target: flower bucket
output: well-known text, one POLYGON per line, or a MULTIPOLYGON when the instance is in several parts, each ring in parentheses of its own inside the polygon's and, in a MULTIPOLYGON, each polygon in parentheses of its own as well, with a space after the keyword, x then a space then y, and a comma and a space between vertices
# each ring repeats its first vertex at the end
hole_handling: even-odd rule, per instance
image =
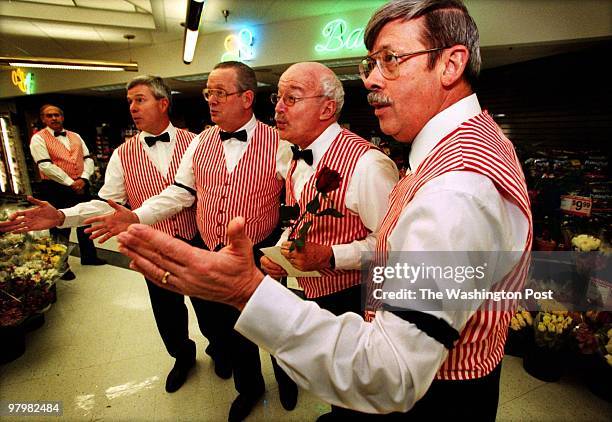
POLYGON ((504 352, 507 355, 518 357, 524 357, 525 353, 529 348, 533 347, 534 340, 534 336, 533 329, 529 327, 517 331, 512 329, 508 329, 508 335, 506 340, 504 352))
POLYGON ((523 359, 523 366, 527 373, 536 378, 542 381, 549 382, 556 382, 562 377, 563 360, 560 352, 549 348, 541 347, 534 344, 526 350, 523 359))
POLYGON ((587 388, 594 394, 600 398, 612 403, 612 367, 605 361, 603 357, 597 354, 595 354, 590 356, 590 363, 584 373, 584 378, 587 388))
POLYGON ((21 324, 13 326, 0 326, 0 350, 0 364, 4 364, 12 361, 20 357, 25 351, 25 333, 21 324))

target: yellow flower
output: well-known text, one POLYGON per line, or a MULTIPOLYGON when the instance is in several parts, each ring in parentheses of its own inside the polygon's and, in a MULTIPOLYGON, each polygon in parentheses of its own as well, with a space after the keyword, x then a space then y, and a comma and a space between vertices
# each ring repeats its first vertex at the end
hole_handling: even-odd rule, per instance
POLYGON ((516 315, 516 319, 518 323, 521 327, 525 327, 526 325, 526 323, 522 315, 518 314, 516 315))
POLYGON ((551 320, 551 316, 548 314, 544 314, 543 319, 542 317, 542 321, 546 324, 550 323, 551 320))
POLYGON ((533 320, 531 315, 528 311, 524 310, 521 313, 521 314, 529 326, 533 324, 533 320))
POLYGON ((553 332, 553 334, 556 330, 555 326, 552 324, 547 324, 547 327, 549 332, 553 332))
POLYGON ((608 354, 612 354, 612 343, 608 343, 605 347, 606 350, 608 354))
POLYGON ((607 354, 605 357, 607 361, 607 362, 611 367, 612 365, 612 354, 607 354))
POLYGON ((608 330, 607 334, 608 338, 612 338, 612 328, 609 330, 608 330))
POLYGON ((538 322, 538 331, 543 332, 547 331, 546 330, 546 325, 545 327, 544 323, 540 322, 539 324, 538 322))
POLYGON ((562 334, 563 332, 563 327, 557 327, 557 331, 556 329, 557 334, 562 334))

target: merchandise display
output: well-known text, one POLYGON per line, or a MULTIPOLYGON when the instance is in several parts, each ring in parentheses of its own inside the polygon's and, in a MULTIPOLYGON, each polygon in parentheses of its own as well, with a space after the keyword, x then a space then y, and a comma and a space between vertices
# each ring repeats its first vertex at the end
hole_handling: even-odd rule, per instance
MULTIPOLYGON (((61 275, 69 250, 68 246, 57 242, 49 236, 47 231, 24 234, 17 234, 5 233, 0 235, 0 327, 14 326, 18 325, 31 315, 44 311, 55 299, 53 285, 61 275)), ((0 211, 0 221, 7 219, 10 214, 20 207, 13 205, 4 205, 0 211)))

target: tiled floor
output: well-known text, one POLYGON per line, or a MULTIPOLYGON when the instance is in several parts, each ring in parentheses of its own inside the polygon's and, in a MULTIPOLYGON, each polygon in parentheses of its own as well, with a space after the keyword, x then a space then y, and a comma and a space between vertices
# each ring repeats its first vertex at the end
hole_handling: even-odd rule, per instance
MULTIPOLYGON (((169 394, 164 391, 165 377, 172 364, 157 333, 142 276, 128 270, 108 265, 100 267, 81 267, 76 258, 70 258, 71 265, 78 278, 72 282, 60 281, 58 285, 58 302, 46 313, 46 324, 41 328, 28 334, 26 352, 21 358, 0 367, 0 401, 35 401, 58 400, 63 402, 63 420, 152 421, 178 420, 183 421, 224 421, 235 394, 232 380, 223 381, 215 376, 210 359, 203 352, 206 342, 198 330, 192 312, 190 330, 198 346, 197 366, 186 383, 177 393, 169 394)), ((612 405, 595 397, 580 384, 564 380, 559 383, 545 383, 526 375, 518 358, 507 357, 504 361, 498 421, 579 421, 612 420, 612 405)), ((297 408, 291 412, 285 411, 280 405, 269 357, 263 351, 261 355, 267 390, 264 399, 247 419, 253 421, 313 421, 329 408, 326 404, 309 393, 301 391, 297 408)), ((17 420, 13 417, 1 417, 6 420, 17 420)), ((46 420, 38 418, 24 418, 28 420, 46 420)), ((61 418, 49 417, 53 421, 61 418)))

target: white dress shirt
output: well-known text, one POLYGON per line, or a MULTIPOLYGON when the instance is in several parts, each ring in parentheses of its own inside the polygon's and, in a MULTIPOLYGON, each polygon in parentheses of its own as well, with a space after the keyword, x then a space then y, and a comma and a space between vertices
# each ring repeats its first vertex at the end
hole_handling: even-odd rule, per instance
MULTIPOLYGON (((162 175, 166 176, 173 154, 176 143, 176 137, 177 129, 170 123, 167 128, 159 134, 153 134, 143 131, 138 134, 138 139, 143 145, 145 151, 149 158, 162 175), (157 142, 149 148, 145 141, 145 137, 161 135, 166 132, 169 134, 170 142, 157 142)), ((97 195, 104 200, 112 200, 120 204, 125 204, 128 200, 125 185, 124 170, 116 148, 112 154, 107 167, 105 175, 105 182, 97 195)), ((106 202, 97 200, 87 202, 78 204, 73 207, 61 210, 65 215, 65 221, 61 227, 73 227, 81 225, 85 219, 92 217, 111 213, 115 211, 106 202)))
MULTIPOLYGON (((374 250, 376 243, 376 233, 380 223, 388 208, 389 194, 398 180, 398 171, 394 162, 379 150, 373 149, 368 151, 359 158, 357 162, 346 192, 345 205, 348 209, 359 215, 362 222, 371 232, 366 238, 346 244, 332 245, 335 263, 335 268, 344 270, 360 269, 362 252, 370 252, 374 250)), ((309 165, 303 160, 298 160, 292 176, 292 183, 294 192, 298 201, 301 196, 304 187, 314 173, 320 160, 343 129, 337 123, 333 123, 314 141, 305 149, 313 151, 313 164, 309 165)), ((288 239, 291 229, 287 229, 283 233, 278 243, 279 245, 288 239)))
MULTIPOLYGON (((195 200, 195 196, 185 189, 175 185, 171 185, 159 194, 145 201, 142 206, 134 211, 138 215, 140 223, 150 225, 169 217, 192 205, 195 200)), ((228 172, 232 172, 250 143, 257 125, 257 121, 253 115, 249 121, 237 130, 247 130, 247 142, 243 142, 236 139, 228 139, 222 143, 228 172)), ((193 157, 200 141, 200 136, 197 136, 184 154, 175 177, 175 182, 191 189, 196 190, 193 166, 193 157)), ((285 178, 292 153, 288 142, 280 140, 276 160, 276 170, 277 176, 280 180, 285 178)))
MULTIPOLYGON (((389 312, 378 311, 374 323, 367 323, 357 315, 349 313, 336 317, 311 302, 303 301, 267 276, 244 308, 235 328, 245 336, 275 356, 278 362, 297 383, 328 402, 362 411, 383 413, 408 410, 424 395, 447 355, 446 348, 411 324, 389 312)), ((502 197, 488 178, 479 174, 458 171, 446 173, 423 186, 403 211, 395 228, 389 237, 389 251, 523 251, 529 227, 527 219, 516 206, 502 197)), ((411 169, 416 169, 438 141, 464 121, 481 112, 476 96, 472 95, 458 102, 432 118, 414 140, 410 156, 411 169)), ((471 312, 436 312, 460 332, 471 312)))
MULTIPOLYGON (((37 165, 42 173, 50 179, 56 182, 70 187, 75 181, 63 170, 52 162, 47 161, 37 165)), ((37 133, 32 138, 30 144, 30 151, 33 158, 36 163, 42 160, 51 160, 45 141, 42 136, 37 133)), ((85 158, 83 171, 80 177, 89 180, 94 171, 94 161, 90 158, 85 158)), ((56 138, 70 151, 70 142, 67 136, 60 136, 56 138)), ((89 150, 80 135, 75 133, 75 134, 81 142, 84 157, 89 155, 89 150)), ((48 126, 41 130, 46 130, 54 137, 54 131, 48 126)))

